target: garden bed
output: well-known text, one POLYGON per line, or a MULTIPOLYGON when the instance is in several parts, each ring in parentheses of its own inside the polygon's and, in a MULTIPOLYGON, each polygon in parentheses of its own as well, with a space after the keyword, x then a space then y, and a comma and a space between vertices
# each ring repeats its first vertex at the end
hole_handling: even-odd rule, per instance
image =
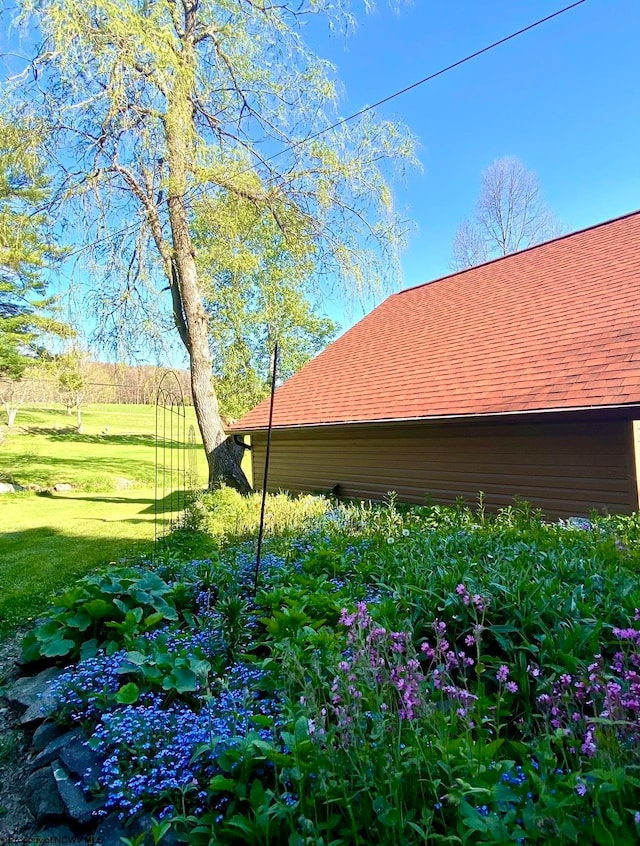
POLYGON ((240 538, 229 491, 197 505, 160 560, 89 576, 68 592, 24 641, 24 657, 36 670, 52 664, 66 669, 51 684, 48 721, 58 723, 57 733, 78 727, 93 765, 76 779, 93 811, 91 822, 73 822, 75 833, 94 831, 101 820, 145 819, 150 842, 286 844, 569 843, 636 844, 640 833, 640 643, 637 517, 548 524, 519 504, 489 519, 481 511, 433 506, 400 510, 392 499, 384 506, 340 505, 317 499, 287 500, 285 526, 274 519, 254 596, 255 541, 240 538), (220 514, 228 514, 226 531, 220 530, 220 514))

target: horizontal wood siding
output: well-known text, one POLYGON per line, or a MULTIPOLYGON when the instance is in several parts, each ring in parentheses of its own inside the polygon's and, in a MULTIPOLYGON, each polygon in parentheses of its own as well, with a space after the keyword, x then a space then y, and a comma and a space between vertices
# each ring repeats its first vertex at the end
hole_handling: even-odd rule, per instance
MULTIPOLYGON (((637 509, 637 488, 631 422, 623 420, 601 420, 588 422, 469 424, 400 424, 385 426, 326 427, 326 428, 273 431, 268 490, 327 491, 339 483, 341 496, 379 500, 393 489, 402 501, 423 503, 427 495, 437 502, 451 503, 461 496, 470 504, 476 504, 479 490, 484 493, 486 506, 492 509, 511 504, 515 496, 525 499, 551 517, 588 514, 593 511, 625 514, 637 509)), ((252 434, 255 483, 261 487, 264 471, 265 433, 252 434)))

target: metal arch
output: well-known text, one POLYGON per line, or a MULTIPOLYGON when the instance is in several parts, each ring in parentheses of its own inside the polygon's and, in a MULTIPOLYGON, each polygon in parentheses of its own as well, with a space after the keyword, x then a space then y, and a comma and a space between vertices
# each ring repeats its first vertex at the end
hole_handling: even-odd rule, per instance
POLYGON ((188 476, 187 480, 188 488, 192 496, 193 496, 198 488, 198 447, 195 428, 191 423, 188 432, 188 476))
POLYGON ((155 496, 154 519, 154 544, 170 531, 184 505, 184 496, 186 488, 186 412, 182 387, 175 371, 169 370, 164 373, 157 387, 155 405, 155 496))

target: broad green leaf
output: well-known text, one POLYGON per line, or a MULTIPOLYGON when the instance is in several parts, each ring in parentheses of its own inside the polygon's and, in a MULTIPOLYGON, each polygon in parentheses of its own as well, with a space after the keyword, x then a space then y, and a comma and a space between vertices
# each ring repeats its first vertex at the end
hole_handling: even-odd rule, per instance
POLYGON ((116 695, 116 700, 119 704, 128 705, 134 704, 138 700, 140 691, 138 686, 133 682, 129 682, 129 683, 120 688, 116 695))

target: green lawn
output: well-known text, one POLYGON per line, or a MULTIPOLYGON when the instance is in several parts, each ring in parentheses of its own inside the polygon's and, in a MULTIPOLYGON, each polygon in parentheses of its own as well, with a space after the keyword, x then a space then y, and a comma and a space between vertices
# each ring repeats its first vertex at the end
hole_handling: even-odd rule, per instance
MULTIPOLYGON (((71 492, 40 495, 31 492, 0 496, 0 626, 4 629, 22 624, 45 607, 49 597, 92 569, 127 556, 149 553, 154 549, 155 408, 150 406, 92 405, 83 410, 84 432, 80 436, 72 425, 76 417, 68 417, 63 409, 50 406, 21 409, 14 427, 0 446, 0 478, 9 478, 22 485, 36 485, 48 488, 59 482, 72 484, 71 492)), ((204 479, 206 463, 203 453, 198 449, 198 469, 204 479)), ((195 422, 194 408, 187 408, 186 427, 195 422)))
POLYGON ((46 607, 47 599, 96 567, 120 558, 152 552, 154 533, 154 488, 147 488, 103 495, 94 493, 71 492, 42 497, 31 493, 0 497, 0 625, 6 627, 23 623, 46 607))
MULTIPOLYGON (((58 482, 69 483, 79 490, 107 492, 130 486, 147 487, 154 485, 156 419, 154 406, 89 405, 83 411, 83 435, 75 430, 75 416, 69 418, 61 407, 47 406, 23 409, 19 413, 16 424, 0 447, 0 477, 10 477, 22 485, 33 484, 48 488, 58 482)), ((190 406, 186 411, 185 423, 187 430, 192 423, 197 430, 194 410, 190 406)), ((170 432, 171 424, 160 418, 158 430, 170 432)), ((200 473, 204 475, 204 455, 199 454, 200 473)))

